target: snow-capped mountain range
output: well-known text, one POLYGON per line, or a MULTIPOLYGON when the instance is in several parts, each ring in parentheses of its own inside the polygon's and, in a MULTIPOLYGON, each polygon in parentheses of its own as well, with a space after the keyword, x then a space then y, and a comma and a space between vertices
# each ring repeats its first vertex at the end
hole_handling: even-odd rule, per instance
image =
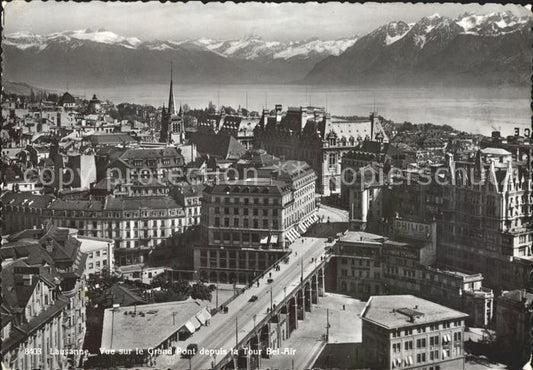
POLYGON ((283 42, 277 41, 266 41, 255 35, 247 36, 241 39, 224 41, 203 38, 190 40, 176 41, 169 40, 163 41, 157 40, 144 42, 134 37, 127 38, 106 30, 101 29, 96 31, 87 30, 67 31, 45 35, 37 35, 23 32, 6 35, 4 43, 22 50, 31 49, 42 51, 51 44, 56 43, 67 45, 73 49, 82 46, 84 41, 90 41, 96 43, 119 46, 130 49, 163 51, 168 50, 178 50, 182 49, 210 51, 224 57, 249 60, 253 60, 261 58, 280 59, 320 57, 331 55, 339 55, 357 41, 357 36, 336 40, 323 41, 316 38, 308 40, 283 42))
POLYGON ((11 80, 44 85, 54 80, 103 84, 114 83, 158 83, 167 80, 169 60, 174 62, 176 77, 187 83, 272 83, 304 81, 310 83, 357 83, 362 81, 395 80, 403 76, 409 80, 416 71, 456 73, 463 76, 474 75, 482 80, 488 78, 482 74, 503 75, 506 82, 519 82, 529 75, 529 65, 524 64, 531 55, 529 32, 532 17, 518 17, 510 12, 479 15, 466 13, 454 19, 433 15, 408 24, 402 21, 390 22, 361 37, 353 36, 335 40, 269 41, 253 35, 234 40, 218 40, 203 38, 188 40, 160 40, 144 41, 134 37, 125 37, 106 30, 89 30, 67 31, 44 35, 38 35, 22 32, 3 36, 6 76, 11 80))
POLYGON ((529 77, 532 54, 530 29, 533 24, 532 17, 518 17, 510 12, 481 15, 466 13, 455 19, 445 17, 435 14, 410 24, 400 21, 387 24, 358 39, 354 45, 348 48, 340 56, 330 56, 317 63, 303 80, 308 83, 361 83, 365 82, 384 83, 458 83, 507 84, 526 83, 529 77))

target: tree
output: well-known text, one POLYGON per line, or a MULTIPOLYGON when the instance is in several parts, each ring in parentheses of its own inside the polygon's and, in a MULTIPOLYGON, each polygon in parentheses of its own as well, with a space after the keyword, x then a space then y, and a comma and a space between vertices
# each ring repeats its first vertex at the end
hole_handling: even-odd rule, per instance
POLYGON ((212 293, 208 286, 200 282, 201 283, 197 283, 192 286, 191 298, 211 301, 212 297, 212 293))

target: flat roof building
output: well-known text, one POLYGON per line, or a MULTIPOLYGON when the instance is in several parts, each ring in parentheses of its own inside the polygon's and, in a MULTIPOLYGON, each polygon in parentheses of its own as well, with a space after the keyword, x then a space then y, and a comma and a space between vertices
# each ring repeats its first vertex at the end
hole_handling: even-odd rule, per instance
POLYGON ((392 295, 388 296, 371 296, 361 315, 363 323, 362 327, 363 347, 365 367, 373 369, 425 369, 438 370, 463 368, 464 362, 463 342, 464 325, 467 314, 437 304, 411 295, 392 295))
POLYGON ((101 347, 109 355, 111 350, 115 350, 114 355, 128 355, 128 350, 133 357, 130 361, 138 364, 147 363, 157 357, 151 353, 159 353, 147 350, 173 350, 172 347, 176 347, 179 341, 185 339, 206 324, 211 317, 205 301, 193 300, 161 303, 130 307, 116 307, 106 309, 104 313, 101 347), (137 350, 143 350, 143 354, 139 356, 137 350))

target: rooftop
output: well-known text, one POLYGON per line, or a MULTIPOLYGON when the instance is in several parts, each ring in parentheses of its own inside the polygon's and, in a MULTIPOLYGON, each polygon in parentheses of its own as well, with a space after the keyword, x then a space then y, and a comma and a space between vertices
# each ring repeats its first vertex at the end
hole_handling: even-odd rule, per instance
POLYGON ((84 236, 77 236, 77 238, 81 243, 80 248, 82 252, 87 253, 92 251, 99 250, 104 248, 107 249, 109 243, 115 242, 111 239, 98 238, 94 237, 84 236))
POLYGON ((353 243, 358 242, 383 242, 385 238, 383 236, 360 231, 348 231, 338 240, 341 242, 353 243))
POLYGON ((110 308, 105 310, 104 315, 101 347, 108 349, 146 349, 150 347, 156 347, 176 332, 203 310, 207 303, 203 301, 189 300, 180 302, 170 302, 138 306, 136 309, 129 307, 110 308))
POLYGON ((466 318, 467 314, 446 307, 417 297, 412 295, 391 295, 387 296, 371 296, 361 315, 363 319, 379 326, 389 329, 393 329, 424 324, 434 323, 439 321, 466 318))
POLYGON ((504 149, 500 148, 494 148, 488 147, 490 148, 485 148, 480 150, 482 154, 496 155, 501 156, 507 155, 511 155, 511 153, 504 149))

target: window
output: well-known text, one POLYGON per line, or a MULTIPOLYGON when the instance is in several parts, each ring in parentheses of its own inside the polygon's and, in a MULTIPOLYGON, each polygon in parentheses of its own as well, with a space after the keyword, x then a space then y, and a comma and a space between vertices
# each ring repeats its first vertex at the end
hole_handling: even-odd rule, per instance
POLYGON ((417 339, 417 348, 425 348, 426 346, 426 339, 424 338, 420 339, 417 339))
POLYGON ((407 350, 412 350, 413 348, 413 342, 411 341, 408 341, 404 342, 404 349, 407 350))

